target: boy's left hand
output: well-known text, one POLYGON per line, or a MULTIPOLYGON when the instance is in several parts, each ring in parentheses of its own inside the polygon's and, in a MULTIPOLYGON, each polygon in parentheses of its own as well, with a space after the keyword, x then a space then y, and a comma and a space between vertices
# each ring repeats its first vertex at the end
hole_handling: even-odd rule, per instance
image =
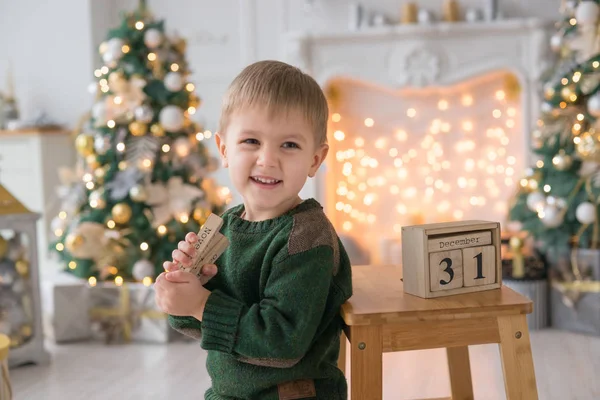
POLYGON ((206 301, 211 292, 202 286, 202 284, 195 274, 179 270, 179 271, 168 272, 169 278, 165 278, 166 272, 161 273, 157 278, 154 286, 156 293, 156 302, 159 308, 164 312, 171 315, 180 316, 191 316, 201 321, 206 301))

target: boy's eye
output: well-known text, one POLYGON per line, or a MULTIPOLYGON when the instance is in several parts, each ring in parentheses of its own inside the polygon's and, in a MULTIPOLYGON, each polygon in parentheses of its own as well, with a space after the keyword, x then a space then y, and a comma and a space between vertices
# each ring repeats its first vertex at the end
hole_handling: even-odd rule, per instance
POLYGON ((250 138, 248 139, 246 139, 242 141, 242 143, 247 144, 252 144, 254 145, 259 144, 258 140, 250 138))
POLYGON ((300 148, 300 147, 297 143, 291 142, 285 142, 283 145, 284 148, 300 148))

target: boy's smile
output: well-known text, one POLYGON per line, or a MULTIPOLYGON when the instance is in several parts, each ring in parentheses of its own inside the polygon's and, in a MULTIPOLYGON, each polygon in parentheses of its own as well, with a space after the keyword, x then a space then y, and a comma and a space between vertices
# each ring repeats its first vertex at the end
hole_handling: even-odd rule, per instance
POLYGON ((295 206, 300 202, 298 195, 308 177, 313 177, 327 154, 328 148, 327 144, 317 145, 313 128, 300 112, 293 110, 283 113, 270 113, 266 107, 254 107, 241 110, 232 114, 225 132, 217 133, 216 138, 224 167, 229 168, 229 174, 233 184, 243 198, 245 207, 245 218, 252 221, 266 220, 279 216, 295 206))

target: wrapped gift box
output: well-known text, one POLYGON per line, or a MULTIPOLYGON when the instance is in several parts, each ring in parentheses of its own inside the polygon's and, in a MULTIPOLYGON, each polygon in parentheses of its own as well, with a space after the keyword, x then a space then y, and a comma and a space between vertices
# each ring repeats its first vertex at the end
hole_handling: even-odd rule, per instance
POLYGON ((557 280, 553 280, 551 286, 551 316, 552 326, 558 329, 594 335, 600 335, 600 281, 561 282, 557 280))
POLYGON ((184 336, 169 326, 167 319, 167 315, 158 308, 155 301, 155 293, 153 285, 147 286, 140 283, 125 283, 121 286, 106 282, 90 287, 90 302, 89 313, 92 324, 92 333, 95 338, 99 338, 108 343, 120 343, 134 341, 139 341, 155 343, 166 343, 184 338, 184 336))
POLYGON ((91 330, 88 312, 89 304, 89 287, 87 283, 81 282, 74 282, 70 283, 57 283, 52 285, 52 308, 44 315, 47 332, 48 337, 59 343, 87 340, 91 338, 91 330))

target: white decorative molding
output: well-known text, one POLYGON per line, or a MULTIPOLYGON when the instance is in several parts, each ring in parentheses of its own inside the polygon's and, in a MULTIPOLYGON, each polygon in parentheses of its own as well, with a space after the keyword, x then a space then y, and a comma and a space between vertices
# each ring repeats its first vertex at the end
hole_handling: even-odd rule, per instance
POLYGON ((441 61, 442 56, 437 52, 426 48, 416 47, 407 54, 404 54, 404 50, 400 49, 392 52, 388 65, 389 75, 399 84, 404 86, 407 85, 421 87, 429 86, 436 84, 440 75, 441 61))
MULTIPOLYGON (((494 71, 504 70, 512 72, 519 78, 522 89, 522 107, 523 145, 529 154, 529 131, 534 125, 539 105, 537 90, 540 76, 548 64, 550 53, 548 42, 553 26, 552 22, 538 19, 512 19, 489 22, 476 22, 440 23, 429 25, 405 25, 373 28, 356 32, 326 33, 292 32, 286 35, 282 44, 284 60, 308 72, 324 87, 331 80, 337 78, 349 78, 393 89, 398 89, 409 86, 447 86, 494 71)), ((314 180, 308 182, 303 194, 323 200, 323 176, 326 164, 314 180)))

